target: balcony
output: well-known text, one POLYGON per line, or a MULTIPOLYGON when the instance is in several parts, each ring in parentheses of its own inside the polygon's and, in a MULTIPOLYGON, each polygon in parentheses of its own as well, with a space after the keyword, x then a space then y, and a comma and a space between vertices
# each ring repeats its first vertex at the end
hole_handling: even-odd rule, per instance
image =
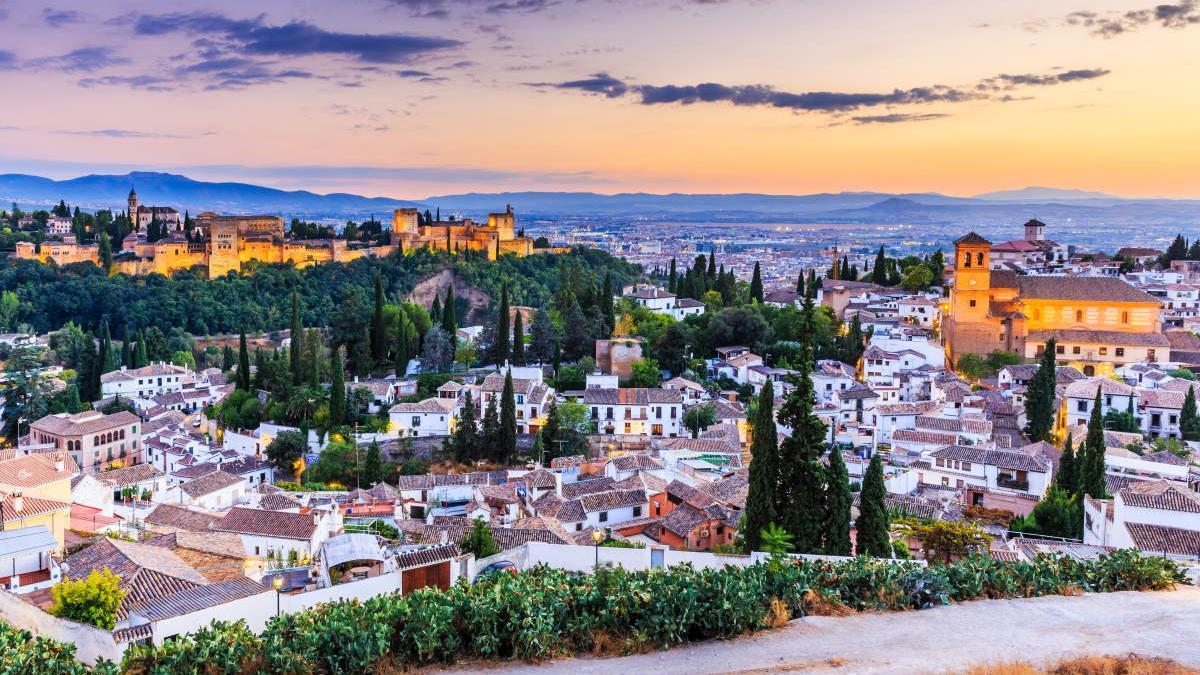
POLYGON ((996 482, 998 487, 1010 489, 1025 492, 1029 492, 1029 481, 1001 474, 997 476, 996 482))

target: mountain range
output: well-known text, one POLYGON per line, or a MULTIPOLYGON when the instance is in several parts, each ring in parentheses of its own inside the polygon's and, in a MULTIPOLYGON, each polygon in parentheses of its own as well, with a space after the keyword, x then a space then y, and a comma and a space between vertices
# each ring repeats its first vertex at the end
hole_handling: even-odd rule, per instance
POLYGON ((62 200, 85 209, 124 208, 130 187, 136 188, 141 204, 166 205, 191 212, 262 213, 332 221, 376 216, 386 220, 392 209, 406 207, 428 208, 477 217, 511 204, 520 216, 530 219, 579 218, 732 222, 980 225, 1018 224, 1031 217, 1083 226, 1098 225, 1116 227, 1147 224, 1165 227, 1190 227, 1200 222, 1200 200, 1132 199, 1097 192, 1031 187, 958 198, 934 192, 917 193, 849 192, 800 195, 732 194, 679 194, 624 193, 607 195, 590 192, 513 192, 449 194, 413 201, 342 193, 320 194, 308 191, 289 191, 245 183, 196 181, 180 174, 135 172, 122 175, 88 175, 61 181, 26 174, 0 174, 0 204, 15 202, 26 208, 43 208, 62 200))

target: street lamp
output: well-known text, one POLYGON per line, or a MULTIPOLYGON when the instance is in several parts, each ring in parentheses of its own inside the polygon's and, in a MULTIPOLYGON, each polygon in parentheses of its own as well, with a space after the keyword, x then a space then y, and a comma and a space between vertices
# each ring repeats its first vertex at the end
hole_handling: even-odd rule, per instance
POLYGON ((599 546, 606 539, 606 535, 601 529, 594 529, 591 536, 594 543, 595 554, 594 575, 598 570, 598 558, 599 546))
POLYGON ((280 616, 280 606, 281 594, 280 592, 284 582, 283 575, 279 574, 272 577, 272 585, 276 593, 277 606, 276 611, 276 617, 280 616))

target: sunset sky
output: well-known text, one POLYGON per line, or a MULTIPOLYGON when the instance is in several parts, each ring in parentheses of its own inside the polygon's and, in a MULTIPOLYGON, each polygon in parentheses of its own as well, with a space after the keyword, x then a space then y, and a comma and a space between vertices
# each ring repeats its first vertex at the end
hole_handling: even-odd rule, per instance
POLYGON ((962 195, 1032 185, 1086 189, 1133 196, 1200 196, 1200 0, 1155 6, 1152 0, 962 0, 890 2, 871 0, 283 0, 0 1, 0 80, 6 97, 0 122, 0 171, 68 177, 95 172, 166 169, 196 178, 406 198, 473 191, 542 190, 805 193, 842 190, 933 191, 962 195))

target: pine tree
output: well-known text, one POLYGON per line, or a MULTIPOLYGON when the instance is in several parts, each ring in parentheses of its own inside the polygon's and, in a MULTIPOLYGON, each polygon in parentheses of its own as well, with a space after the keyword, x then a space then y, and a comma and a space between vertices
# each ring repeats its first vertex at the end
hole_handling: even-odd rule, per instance
POLYGON ((250 391, 251 387, 250 374, 250 362, 245 332, 242 330, 239 335, 239 345, 236 388, 245 391, 250 391))
POLYGON ((381 274, 377 273, 374 282, 374 305, 371 323, 371 358, 376 363, 382 363, 386 361, 388 348, 386 326, 384 322, 384 295, 381 274))
POLYGON ((750 450, 751 460, 749 471, 749 489, 741 528, 747 553, 760 549, 762 531, 772 524, 777 524, 778 514, 776 509, 779 480, 779 456, 778 441, 773 408, 774 395, 772 382, 767 381, 760 390, 753 426, 753 439, 750 450))
POLYGON ((886 505, 886 488, 884 481, 882 463, 879 453, 872 456, 865 474, 860 495, 860 512, 855 524, 857 541, 856 554, 889 558, 893 556, 889 535, 889 517, 886 505))
POLYGON ((1062 488, 1069 494, 1073 495, 1076 491, 1076 482, 1075 478, 1076 464, 1075 454, 1072 447, 1073 441, 1072 437, 1068 434, 1060 457, 1058 469, 1055 476, 1055 484, 1062 488))
POLYGON ((513 321, 513 334, 510 360, 513 366, 523 366, 525 362, 524 330, 522 312, 516 311, 513 321))
POLYGON ((291 296, 291 316, 289 354, 289 367, 291 372, 293 384, 300 384, 302 377, 302 364, 304 349, 304 330, 301 323, 299 308, 298 293, 293 289, 291 296))
POLYGON ((329 419, 331 426, 345 423, 347 409, 345 376, 342 350, 341 346, 334 346, 330 358, 330 370, 331 382, 329 396, 329 419))
POLYGON ((1195 441, 1200 440, 1200 416, 1197 411, 1197 406, 1194 387, 1189 386, 1185 396, 1185 400, 1182 406, 1180 420, 1180 428, 1184 440, 1189 441, 1195 441))
POLYGON ((492 356, 492 362, 501 367, 511 356, 510 339, 511 330, 509 321, 510 315, 509 295, 507 283, 502 286, 500 303, 497 311, 496 324, 496 333, 492 356))
POLYGON ((1029 382, 1026 397, 1026 409, 1027 421, 1025 432, 1032 442, 1044 441, 1049 438, 1054 426, 1054 405, 1056 386, 1056 342, 1052 337, 1046 343, 1038 369, 1029 382))
POLYGON ((805 343, 800 359, 801 375, 797 378, 796 387, 786 398, 779 411, 778 419, 781 424, 792 429, 792 434, 780 444, 779 460, 780 486, 776 498, 776 510, 780 515, 783 528, 791 534, 797 553, 812 553, 821 550, 826 507, 825 500, 825 472, 818 460, 823 451, 826 425, 813 413, 815 398, 811 376, 812 367, 809 347, 805 343))
POLYGON ((452 453, 455 461, 461 463, 479 460, 479 445, 478 432, 472 395, 469 389, 464 395, 460 413, 455 430, 451 438, 452 453))
POLYGON ((500 431, 497 461, 502 467, 507 466, 516 455, 517 433, 515 394, 511 368, 506 374, 501 400, 500 415, 500 431))
POLYGON ((852 495, 850 489, 848 471, 839 449, 835 448, 830 452, 829 465, 826 471, 826 488, 824 533, 825 537, 824 552, 829 555, 847 556, 852 554, 850 534, 852 495))
POLYGON ((558 338, 552 322, 546 309, 540 308, 534 314, 530 332, 530 344, 529 355, 533 361, 540 365, 548 363, 553 359, 557 346, 558 338))
POLYGON ((878 250, 872 270, 871 279, 873 283, 882 286, 887 285, 888 280, 887 269, 887 258, 885 254, 884 246, 881 245, 878 250))
POLYGON ((760 265, 756 260, 753 272, 749 293, 751 303, 763 303, 763 284, 761 276, 760 265))
POLYGON ((1087 433, 1083 450, 1083 459, 1078 470, 1077 493, 1083 495, 1087 495, 1095 499, 1103 499, 1106 493, 1105 472, 1105 459, 1106 447, 1105 432, 1102 412, 1101 387, 1098 386, 1087 428, 1087 433))

